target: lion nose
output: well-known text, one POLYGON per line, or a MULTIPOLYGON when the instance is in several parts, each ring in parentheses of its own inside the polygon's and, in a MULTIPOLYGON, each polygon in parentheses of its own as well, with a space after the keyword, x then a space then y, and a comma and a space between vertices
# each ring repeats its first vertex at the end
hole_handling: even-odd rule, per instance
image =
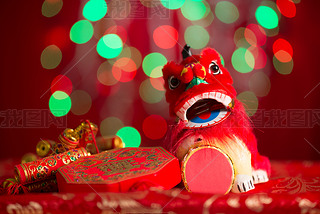
POLYGON ((194 76, 195 76, 201 79, 205 79, 206 75, 206 70, 204 66, 199 63, 198 63, 194 65, 193 70, 194 76))
POLYGON ((182 81, 182 82, 187 83, 187 85, 186 90, 187 90, 193 87, 193 86, 201 84, 201 83, 208 84, 205 80, 204 80, 206 76, 206 72, 205 67, 198 63, 193 63, 185 66, 181 73, 182 81))

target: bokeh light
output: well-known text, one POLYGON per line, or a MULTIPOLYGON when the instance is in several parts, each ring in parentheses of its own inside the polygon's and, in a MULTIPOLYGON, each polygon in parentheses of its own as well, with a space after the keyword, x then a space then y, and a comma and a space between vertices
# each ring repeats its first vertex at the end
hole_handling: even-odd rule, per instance
POLYGON ((52 114, 57 117, 65 116, 70 110, 71 108, 71 100, 69 96, 65 92, 59 91, 57 91, 53 93, 49 100, 49 108, 52 114))
POLYGON ((247 49, 251 52, 254 57, 254 69, 260 69, 265 68, 267 61, 267 56, 265 52, 261 47, 257 46, 258 47, 252 46, 247 49))
POLYGON ((70 39, 75 43, 79 44, 83 44, 89 41, 92 37, 93 33, 93 29, 92 25, 89 21, 85 20, 80 20, 73 25, 70 31, 70 39))
POLYGON ((254 24, 249 24, 246 28, 244 34, 245 37, 248 42, 249 43, 254 46, 263 46, 266 42, 266 34, 264 30, 261 26, 254 24))
POLYGON ((221 1, 217 3, 215 9, 215 13, 217 18, 224 23, 229 24, 233 23, 238 20, 239 16, 239 12, 237 7, 231 2, 227 1, 221 1))
POLYGON ((108 34, 107 29, 113 29, 109 27, 115 27, 116 25, 115 21, 113 19, 109 18, 107 19, 102 19, 94 23, 94 37, 97 39, 99 39, 106 34, 108 34))
POLYGON ((92 100, 90 95, 85 91, 81 90, 75 90, 71 95, 70 97, 72 102, 71 111, 74 115, 83 115, 87 113, 90 109, 92 104, 92 100))
POLYGON ((157 78, 162 76, 161 68, 167 63, 167 59, 161 54, 156 52, 148 54, 143 60, 142 65, 143 70, 146 75, 150 77, 157 78), (153 72, 154 69, 160 70, 160 72, 153 72))
POLYGON ((168 25, 163 25, 156 28, 153 33, 153 39, 156 45, 161 48, 164 49, 168 49, 173 47, 176 45, 178 38, 178 34, 177 30, 173 27, 168 25))
POLYGON ((121 128, 117 133, 116 135, 121 138, 124 143, 126 148, 129 147, 139 147, 141 143, 141 138, 140 134, 135 128, 128 126, 121 128))
POLYGON ((97 78, 100 83, 104 85, 109 86, 115 85, 118 81, 114 76, 112 72, 112 67, 114 66, 107 61, 104 61, 99 67, 97 73, 97 78))
POLYGON ((199 20, 203 18, 204 18, 207 9, 205 5, 202 1, 194 0, 186 0, 184 4, 181 8, 182 15, 187 19, 192 21, 199 20))
POLYGON ((132 58, 132 55, 130 47, 125 44, 124 43, 123 48, 120 54, 116 57, 112 59, 108 59, 108 62, 113 65, 117 62, 116 61, 122 58, 132 58))
POLYGON ((161 77, 157 78, 150 78, 150 82, 152 86, 156 89, 160 91, 165 91, 164 84, 164 79, 161 77))
POLYGON ((97 51, 100 56, 109 59, 114 58, 118 56, 121 52, 123 48, 123 44, 122 41, 118 35, 114 34, 106 34, 108 35, 104 35, 98 42, 97 47, 97 51))
POLYGON ((136 65, 132 59, 123 57, 123 58, 118 59, 114 64, 112 68, 112 73, 115 79, 116 79, 121 82, 127 82, 131 81, 135 77, 137 70, 136 65))
POLYGON ((131 57, 130 58, 135 62, 137 69, 141 66, 142 60, 142 56, 140 52, 137 48, 133 47, 129 47, 131 53, 131 57))
POLYGON ((237 96, 237 99, 242 102, 246 111, 249 116, 253 116, 256 112, 258 108, 258 99, 254 93, 250 91, 245 91, 241 93, 237 96))
POLYGON ((294 64, 292 58, 291 61, 287 62, 282 62, 278 60, 276 56, 274 56, 273 59, 273 64, 275 68, 280 74, 287 75, 291 73, 293 69, 294 64))
POLYGON ((162 5, 166 8, 172 10, 178 9, 182 7, 185 2, 185 0, 169 0, 171 1, 165 0, 160 0, 162 5))
POLYGON ((242 27, 240 27, 235 31, 234 36, 234 42, 237 47, 249 48, 251 46, 250 44, 245 37, 245 32, 246 28, 242 27))
POLYGON ((107 11, 107 4, 105 0, 89 0, 85 5, 83 9, 83 16, 87 19, 91 21, 97 21, 101 19, 106 15, 107 11))
MULTIPOLYGON (((207 15, 205 14, 204 18, 203 18, 199 20, 192 21, 193 26, 194 25, 198 25, 203 27, 207 27, 212 24, 213 20, 214 20, 214 16, 210 8, 210 7, 205 10, 209 12, 208 13, 207 15)), ((203 2, 206 4, 207 4, 207 2, 203 2)))
POLYGON ((165 119, 159 115, 151 115, 144 119, 142 126, 143 131, 146 137, 147 137, 154 140, 160 139, 164 137, 167 131, 167 123, 165 119))
POLYGON ((296 8, 295 3, 291 0, 277 0, 276 3, 278 8, 282 15, 286 17, 291 18, 295 17, 296 13, 296 8))
POLYGON ((267 6, 259 6, 256 11, 255 14, 257 21, 261 26, 267 29, 272 29, 277 27, 278 25, 279 19, 277 13, 271 8, 267 6))
POLYGON ((194 25, 193 26, 189 26, 186 30, 184 35, 185 41, 185 43, 190 45, 192 48, 193 49, 201 49, 205 47, 208 44, 210 37, 206 29, 205 30, 202 26, 194 25))
POLYGON ((42 15, 46 17, 52 17, 58 14, 62 8, 63 6, 63 1, 61 0, 54 0, 56 1, 49 0, 45 0, 42 5, 42 15))
POLYGON ((250 51, 244 48, 237 48, 232 55, 232 59, 231 59, 234 69, 241 73, 247 73, 252 71, 254 67, 255 63, 255 61, 254 57, 250 51))
POLYGON ((145 79, 141 84, 139 88, 139 93, 142 100, 147 103, 151 104, 158 103, 163 99, 165 92, 163 91, 158 90, 152 86, 150 79, 145 79))
POLYGON ((53 69, 57 67, 60 63, 62 59, 62 53, 60 49, 55 45, 51 45, 47 47, 46 47, 42 52, 40 60, 41 62, 42 67, 46 69, 53 69))
POLYGON ((259 72, 254 73, 251 77, 249 81, 249 86, 251 91, 255 93, 256 96, 261 97, 268 95, 269 92, 271 87, 271 83, 269 77, 263 72, 259 71, 259 72))
POLYGON ((279 26, 275 27, 277 28, 271 29, 266 29, 266 34, 268 37, 272 37, 278 35, 279 33, 279 26))
POLYGON ((69 40, 68 36, 69 32, 65 27, 58 26, 56 27, 52 27, 46 34, 45 38, 45 42, 44 43, 48 45, 53 44, 57 46, 62 50, 67 44, 67 43, 69 40))
POLYGON ((109 117, 105 119, 100 123, 100 132, 102 136, 107 136, 116 135, 119 130, 123 127, 124 127, 123 123, 119 118, 115 117, 109 117))
POLYGON ((280 38, 276 40, 273 45, 273 50, 274 54, 280 50, 283 50, 287 52, 292 56, 293 54, 293 49, 291 45, 287 40, 280 38))
POLYGON ((244 35, 245 38, 248 43, 253 46, 257 46, 257 38, 254 32, 251 30, 247 28, 245 28, 244 35))
POLYGON ((279 61, 284 62, 288 62, 292 60, 292 56, 287 52, 283 50, 279 50, 279 51, 275 53, 275 56, 279 61))
POLYGON ((51 84, 51 91, 52 95, 55 91, 62 91, 69 95, 71 94, 73 86, 71 81, 67 76, 63 75, 57 75, 53 80, 51 84))
MULTIPOLYGON (((278 19, 278 23, 276 27, 275 28, 267 29, 269 28, 264 28, 266 35, 266 36, 271 37, 275 36, 279 34, 279 22, 282 16, 275 2, 273 1, 261 1, 261 6, 267 7, 271 9, 273 15, 275 13, 277 16, 278 17, 274 16, 275 20, 276 18, 278 19)), ((265 16, 265 18, 268 18, 268 16, 265 16)))
POLYGON ((118 25, 114 26, 111 26, 106 30, 105 34, 114 34, 118 35, 121 39, 124 45, 126 43, 127 37, 127 33, 126 29, 122 26, 118 25))
POLYGON ((293 53, 293 49, 291 45, 287 40, 280 38, 276 40, 273 45, 273 52, 276 58, 281 62, 288 62, 292 60, 293 53))

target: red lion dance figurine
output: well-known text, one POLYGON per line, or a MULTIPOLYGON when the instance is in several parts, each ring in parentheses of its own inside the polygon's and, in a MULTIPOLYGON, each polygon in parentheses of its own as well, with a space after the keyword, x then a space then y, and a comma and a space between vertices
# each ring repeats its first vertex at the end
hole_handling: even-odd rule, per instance
POLYGON ((208 48, 204 49, 200 55, 191 55, 190 46, 186 45, 183 51, 183 61, 179 64, 168 62, 163 69, 163 76, 165 81, 166 99, 169 104, 170 115, 177 117, 177 122, 168 133, 166 141, 169 150, 181 161, 184 184, 189 191, 217 193, 238 192, 245 192, 254 189, 254 184, 267 182, 270 174, 270 162, 268 158, 260 155, 257 149, 257 142, 252 130, 250 121, 242 105, 236 98, 236 92, 232 85, 233 81, 228 71, 222 66, 220 56, 214 49, 208 48))

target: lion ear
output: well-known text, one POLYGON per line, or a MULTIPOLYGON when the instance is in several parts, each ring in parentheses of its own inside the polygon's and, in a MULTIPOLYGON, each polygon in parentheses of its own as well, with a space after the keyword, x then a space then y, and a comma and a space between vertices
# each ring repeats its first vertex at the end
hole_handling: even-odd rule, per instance
POLYGON ((221 63, 221 59, 220 55, 215 49, 211 48, 206 48, 202 50, 201 55, 201 56, 205 58, 209 58, 218 60, 219 63, 221 63))
POLYGON ((211 48, 206 48, 204 49, 203 49, 201 53, 201 57, 206 59, 217 60, 218 64, 219 63, 220 65, 222 60, 220 55, 215 49, 211 48))
POLYGON ((186 44, 183 49, 181 53, 182 53, 183 60, 184 60, 189 57, 192 56, 191 49, 190 51, 190 46, 187 44, 186 44))

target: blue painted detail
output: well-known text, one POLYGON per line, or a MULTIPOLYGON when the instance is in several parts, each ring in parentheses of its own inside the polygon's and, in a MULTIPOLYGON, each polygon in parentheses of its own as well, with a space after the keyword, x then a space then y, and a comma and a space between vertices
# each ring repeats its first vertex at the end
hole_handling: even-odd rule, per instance
POLYGON ((214 120, 220 113, 220 109, 212 111, 208 119, 204 119, 204 120, 199 117, 194 117, 196 118, 191 119, 191 122, 196 123, 204 123, 214 120))

